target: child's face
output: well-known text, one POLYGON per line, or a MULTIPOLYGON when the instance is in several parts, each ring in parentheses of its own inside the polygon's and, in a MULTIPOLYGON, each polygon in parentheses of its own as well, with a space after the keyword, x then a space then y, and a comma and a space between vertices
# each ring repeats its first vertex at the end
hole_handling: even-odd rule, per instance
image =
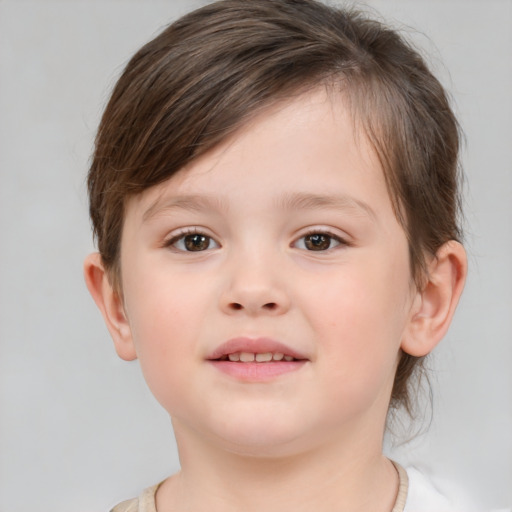
POLYGON ((359 436, 368 443, 380 442, 401 343, 407 333, 416 294, 411 278, 406 237, 395 217, 379 163, 362 134, 356 141, 352 121, 341 100, 328 96, 322 88, 261 115, 221 146, 201 158, 164 183, 128 201, 121 248, 122 284, 127 325, 117 350, 126 358, 138 356, 150 389, 172 417, 176 433, 214 441, 232 450, 259 454, 283 452, 289 453, 341 437, 359 436), (225 356, 239 352, 294 355, 301 361, 231 362, 225 356))

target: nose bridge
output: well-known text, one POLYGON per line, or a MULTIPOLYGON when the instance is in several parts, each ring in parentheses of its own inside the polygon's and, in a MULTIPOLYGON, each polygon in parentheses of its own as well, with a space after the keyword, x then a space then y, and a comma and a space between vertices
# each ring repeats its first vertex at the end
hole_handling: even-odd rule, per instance
POLYGON ((241 311, 252 315, 273 313, 278 314, 286 311, 289 307, 289 300, 282 277, 282 268, 279 252, 270 248, 254 248, 249 245, 244 249, 230 255, 226 270, 226 280, 225 289, 221 300, 223 309, 230 313, 241 311))

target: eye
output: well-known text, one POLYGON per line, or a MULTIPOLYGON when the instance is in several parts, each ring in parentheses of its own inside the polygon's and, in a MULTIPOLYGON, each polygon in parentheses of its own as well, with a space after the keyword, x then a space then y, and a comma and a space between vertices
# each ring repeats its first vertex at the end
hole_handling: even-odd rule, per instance
POLYGON ((165 245, 184 252, 199 252, 211 249, 218 248, 219 244, 212 238, 202 233, 196 232, 188 233, 178 235, 170 239, 165 245))
POLYGON ((300 249, 304 249, 310 251, 326 251, 334 248, 345 242, 342 239, 334 235, 323 232, 312 232, 298 239, 294 246, 300 249))

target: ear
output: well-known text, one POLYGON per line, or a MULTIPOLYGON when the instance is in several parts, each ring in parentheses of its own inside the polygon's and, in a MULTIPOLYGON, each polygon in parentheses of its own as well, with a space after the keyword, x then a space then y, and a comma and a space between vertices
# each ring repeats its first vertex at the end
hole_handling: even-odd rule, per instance
POLYGON ((117 291, 114 290, 111 284, 99 253, 93 253, 88 256, 84 263, 84 275, 87 286, 90 293, 101 312, 113 340, 117 354, 123 359, 129 361, 137 358, 130 327, 125 311, 122 299, 117 291))
POLYGON ((447 332, 463 289, 467 272, 467 260, 465 250, 461 244, 453 240, 444 244, 428 264, 428 275, 424 287, 416 292, 416 296, 411 312, 411 317, 403 337, 401 347, 404 352, 417 357, 424 356, 431 352, 447 332))

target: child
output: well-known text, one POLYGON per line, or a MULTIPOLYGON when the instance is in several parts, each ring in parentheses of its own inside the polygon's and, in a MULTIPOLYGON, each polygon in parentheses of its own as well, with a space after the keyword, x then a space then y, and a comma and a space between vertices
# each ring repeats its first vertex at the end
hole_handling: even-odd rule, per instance
POLYGON ((181 471, 113 511, 330 511, 416 512, 448 509, 433 489, 419 498, 415 480, 381 453, 388 410, 414 405, 408 386, 419 367, 447 331, 464 284, 467 266, 458 223, 458 127, 443 89, 417 53, 393 31, 357 12, 329 7, 314 0, 227 0, 207 5, 175 22, 134 56, 117 83, 101 122, 89 176, 90 211, 99 251, 85 260, 85 281, 105 320, 120 358, 139 361, 151 391, 171 416, 180 455, 181 471))

